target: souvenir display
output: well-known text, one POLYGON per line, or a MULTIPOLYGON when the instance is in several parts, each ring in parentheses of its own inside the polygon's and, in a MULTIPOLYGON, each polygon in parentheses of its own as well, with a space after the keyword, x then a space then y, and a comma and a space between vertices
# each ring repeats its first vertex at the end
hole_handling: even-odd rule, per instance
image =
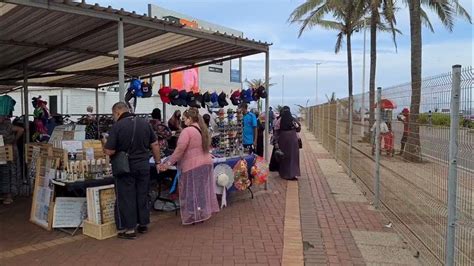
POLYGON ((244 159, 240 159, 234 167, 233 169, 234 175, 234 185, 236 189, 241 191, 245 190, 249 188, 251 184, 251 182, 248 175, 248 167, 247 163, 244 159))
POLYGON ((226 157, 239 156, 243 154, 242 137, 242 124, 237 120, 233 120, 233 111, 229 111, 226 119, 224 116, 226 114, 220 114, 216 121, 216 128, 215 135, 213 139, 213 146, 214 144, 213 154, 222 157, 226 157))
POLYGON ((269 168, 268 164, 263 157, 257 156, 255 160, 254 164, 251 169, 251 174, 253 178, 252 184, 259 185, 263 184, 267 181, 269 174, 269 168))

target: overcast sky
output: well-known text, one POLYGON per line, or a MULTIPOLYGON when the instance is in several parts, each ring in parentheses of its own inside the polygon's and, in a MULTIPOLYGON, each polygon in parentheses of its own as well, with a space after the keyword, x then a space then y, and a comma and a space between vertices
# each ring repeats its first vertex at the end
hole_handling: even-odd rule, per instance
MULTIPOLYGON (((134 0, 119 0, 109 1, 101 0, 97 3, 140 13, 147 13, 147 4, 150 3, 204 20, 243 31, 246 37, 273 43, 270 52, 272 82, 277 83, 271 90, 272 105, 282 104, 282 75, 285 79, 283 103, 287 105, 305 104, 309 98, 309 105, 315 104, 316 72, 316 62, 322 63, 319 67, 319 102, 325 101, 325 96, 335 92, 338 98, 347 97, 347 66, 345 46, 338 55, 334 53, 336 32, 315 27, 298 38, 298 25, 290 25, 287 21, 291 12, 304 1, 300 0, 159 0, 152 1, 134 0)), ((454 63, 470 67, 473 63, 473 26, 464 20, 456 19, 454 32, 448 32, 434 15, 431 20, 435 30, 434 34, 427 29, 423 28, 423 77, 449 72, 454 63)), ((397 27, 404 34, 397 37, 398 51, 394 48, 390 34, 379 34, 378 43, 378 53, 377 86, 387 87, 410 81, 410 38, 408 9, 400 3, 400 10, 397 14, 397 27)), ((363 33, 356 33, 353 37, 354 94, 361 93, 363 48, 363 33)), ((263 78, 264 74, 263 54, 244 58, 244 78, 263 78)), ((461 0, 459 1, 472 15, 473 5, 472 0, 461 0)), ((367 32, 367 81, 369 72, 369 32, 367 32)))

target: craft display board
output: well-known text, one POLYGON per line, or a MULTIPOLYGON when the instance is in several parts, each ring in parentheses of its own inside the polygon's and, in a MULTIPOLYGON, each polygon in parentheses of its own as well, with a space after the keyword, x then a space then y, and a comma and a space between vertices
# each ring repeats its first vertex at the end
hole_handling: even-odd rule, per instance
POLYGON ((37 178, 36 177, 37 165, 41 155, 41 151, 40 147, 36 146, 33 146, 32 149, 29 166, 28 171, 28 176, 29 180, 33 180, 37 178))
POLYGON ((54 208, 53 223, 52 228, 71 228, 82 227, 82 221, 86 218, 87 208, 87 202, 85 197, 58 197, 55 199, 54 208))
POLYGON ((55 172, 54 168, 55 160, 54 158, 47 158, 45 159, 39 158, 36 163, 36 174, 32 205, 31 210, 30 217, 30 221, 48 230, 52 230, 52 225, 53 213, 52 209, 54 205, 53 203, 54 199, 54 186, 51 181, 55 178, 55 172))
POLYGON ((87 196, 87 220, 94 224, 102 224, 114 221, 114 212, 115 196, 115 192, 114 185, 105 185, 107 186, 93 187, 87 188, 86 192, 87 196))
POLYGON ((31 144, 27 144, 26 147, 26 162, 29 163, 32 161, 33 151, 33 150, 35 147, 40 150, 40 154, 39 156, 43 158, 50 157, 53 155, 53 147, 51 144, 41 143, 35 143, 31 144))
POLYGON ((103 224, 111 222, 114 222, 114 214, 116 197, 114 188, 107 188, 109 189, 104 189, 99 191, 99 196, 101 215, 101 220, 103 224))

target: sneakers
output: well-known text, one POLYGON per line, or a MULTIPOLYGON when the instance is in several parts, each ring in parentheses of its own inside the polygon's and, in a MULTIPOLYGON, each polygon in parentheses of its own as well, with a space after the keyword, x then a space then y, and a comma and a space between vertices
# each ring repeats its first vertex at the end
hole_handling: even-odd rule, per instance
POLYGON ((118 238, 131 240, 136 239, 137 235, 135 231, 131 232, 130 232, 124 231, 126 232, 119 232, 118 234, 118 238))
POLYGON ((139 225, 137 228, 137 232, 143 234, 147 233, 148 232, 148 228, 147 226, 143 226, 139 225))

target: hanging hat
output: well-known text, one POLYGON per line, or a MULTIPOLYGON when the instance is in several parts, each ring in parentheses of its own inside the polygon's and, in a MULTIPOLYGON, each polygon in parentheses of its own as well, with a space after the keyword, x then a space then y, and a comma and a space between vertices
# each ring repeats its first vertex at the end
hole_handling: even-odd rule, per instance
POLYGON ((264 86, 260 86, 257 90, 259 97, 264 99, 267 98, 267 92, 265 87, 264 86))
POLYGON ((221 195, 224 187, 228 189, 232 187, 234 180, 234 173, 232 169, 229 165, 222 163, 217 165, 216 165, 214 169, 214 179, 215 177, 217 187, 216 188, 216 193, 221 195))
POLYGON ((260 98, 260 96, 258 92, 258 89, 252 88, 252 97, 254 101, 258 101, 260 98))
POLYGON ((218 96, 217 92, 214 92, 210 94, 211 102, 210 106, 208 107, 213 108, 219 108, 218 97, 218 96))
POLYGON ((269 165, 268 163, 263 157, 257 156, 255 160, 254 164, 251 169, 251 174, 253 178, 253 182, 251 183, 258 185, 265 183, 267 181, 269 174, 269 165))
POLYGON ((241 93, 238 89, 237 91, 234 91, 231 95, 230 99, 232 103, 234 106, 238 106, 241 102, 241 93))
POLYGON ((226 99, 227 95, 223 92, 221 92, 218 97, 218 103, 220 107, 224 107, 229 105, 226 99))
POLYGON ((203 95, 200 93, 195 93, 194 95, 196 102, 197 106, 195 107, 199 108, 203 107, 203 108, 205 107, 205 103, 203 99, 203 95))
POLYGON ((173 105, 178 105, 179 99, 179 91, 175 89, 172 89, 168 96, 170 100, 170 103, 173 105))
POLYGON ((203 95, 203 101, 206 102, 211 102, 211 96, 209 92, 205 92, 203 95))
POLYGON ((201 102, 199 102, 198 98, 199 94, 191 91, 189 92, 188 93, 188 106, 196 108, 200 108, 201 106, 201 102))
POLYGON ((226 206, 226 190, 231 188, 233 184, 234 180, 234 174, 232 169, 229 165, 222 163, 223 164, 218 164, 214 169, 214 178, 216 181, 216 193, 218 194, 222 194, 222 197, 221 208, 225 206, 226 206))
POLYGON ((187 104, 188 94, 185 90, 181 90, 180 92, 179 90, 179 98, 178 105, 180 106, 187 107, 187 104))
POLYGON ((165 86, 165 87, 160 88, 158 92, 163 103, 170 103, 171 101, 169 96, 172 90, 170 87, 165 86))
POLYGON ((218 96, 217 92, 212 92, 214 93, 210 94, 210 101, 213 103, 217 103, 218 101, 218 96))
POLYGON ((243 89, 241 96, 242 102, 247 103, 247 104, 252 102, 253 100, 252 93, 252 89, 248 88, 250 89, 244 90, 243 89))

